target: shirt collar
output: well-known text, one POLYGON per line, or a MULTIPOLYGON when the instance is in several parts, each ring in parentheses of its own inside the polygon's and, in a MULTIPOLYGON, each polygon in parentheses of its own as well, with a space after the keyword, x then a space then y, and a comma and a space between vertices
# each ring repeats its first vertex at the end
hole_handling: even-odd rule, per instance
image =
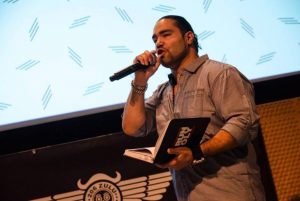
POLYGON ((206 54, 204 55, 203 55, 200 57, 199 57, 196 59, 186 67, 184 69, 189 72, 191 73, 195 73, 201 66, 205 61, 209 59, 208 55, 206 54))

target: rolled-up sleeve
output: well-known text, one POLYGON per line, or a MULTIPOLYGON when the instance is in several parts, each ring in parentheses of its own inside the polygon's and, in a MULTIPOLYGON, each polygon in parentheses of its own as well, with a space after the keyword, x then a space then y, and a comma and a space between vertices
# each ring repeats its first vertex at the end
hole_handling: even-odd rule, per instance
POLYGON ((234 68, 227 68, 218 75, 213 83, 212 98, 215 105, 217 114, 225 123, 221 129, 225 130, 231 134, 238 144, 242 145, 255 138, 256 137, 259 120, 259 116, 256 110, 253 87, 250 81, 249 81, 240 73, 234 68))

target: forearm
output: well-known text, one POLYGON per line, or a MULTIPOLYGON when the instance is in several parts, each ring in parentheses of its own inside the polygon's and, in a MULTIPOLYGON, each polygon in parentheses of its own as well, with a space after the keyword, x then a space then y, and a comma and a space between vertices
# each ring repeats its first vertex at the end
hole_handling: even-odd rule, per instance
POLYGON ((212 156, 222 152, 227 151, 234 148, 238 146, 238 144, 234 138, 226 131, 221 129, 213 138, 205 142, 200 145, 202 151, 205 156, 212 156))
MULTIPOLYGON (((228 132, 224 130, 220 130, 213 138, 201 144, 200 146, 204 156, 212 156, 217 154, 231 149, 239 145, 237 143, 235 140, 228 132)), ((168 151, 169 154, 175 154, 176 156, 175 158, 168 163, 164 164, 156 164, 158 167, 163 168, 173 168, 177 170, 179 170, 193 163, 194 158, 192 150, 186 147, 177 147, 175 148, 169 148, 168 151)))
POLYGON ((135 135, 140 128, 144 125, 146 117, 144 94, 147 88, 147 82, 150 77, 156 72, 160 64, 160 59, 155 57, 155 51, 146 51, 135 58, 134 63, 138 62, 144 65, 150 66, 144 70, 140 70, 135 72, 135 78, 132 84, 132 89, 124 109, 122 124, 123 130, 126 134, 131 135, 135 135))
POLYGON ((122 121, 122 127, 124 132, 129 135, 135 135, 139 128, 144 124, 145 120, 145 111, 144 98, 144 94, 139 94, 137 93, 132 89, 129 96, 126 104, 125 105, 122 121))

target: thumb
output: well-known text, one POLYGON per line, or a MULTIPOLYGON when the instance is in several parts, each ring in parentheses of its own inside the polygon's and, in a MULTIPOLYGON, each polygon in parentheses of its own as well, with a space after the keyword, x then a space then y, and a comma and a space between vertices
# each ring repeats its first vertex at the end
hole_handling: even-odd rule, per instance
POLYGON ((170 154, 173 154, 178 155, 179 153, 179 151, 175 148, 168 148, 167 152, 170 154))

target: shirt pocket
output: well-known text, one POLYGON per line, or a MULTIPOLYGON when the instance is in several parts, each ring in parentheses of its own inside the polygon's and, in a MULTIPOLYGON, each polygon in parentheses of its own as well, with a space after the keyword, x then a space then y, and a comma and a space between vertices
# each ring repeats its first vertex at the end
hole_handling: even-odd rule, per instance
POLYGON ((201 88, 200 89, 190 90, 185 91, 183 98, 183 103, 182 101, 183 107, 183 111, 182 111, 185 115, 186 116, 205 116, 205 109, 206 111, 205 102, 205 90, 201 88))

